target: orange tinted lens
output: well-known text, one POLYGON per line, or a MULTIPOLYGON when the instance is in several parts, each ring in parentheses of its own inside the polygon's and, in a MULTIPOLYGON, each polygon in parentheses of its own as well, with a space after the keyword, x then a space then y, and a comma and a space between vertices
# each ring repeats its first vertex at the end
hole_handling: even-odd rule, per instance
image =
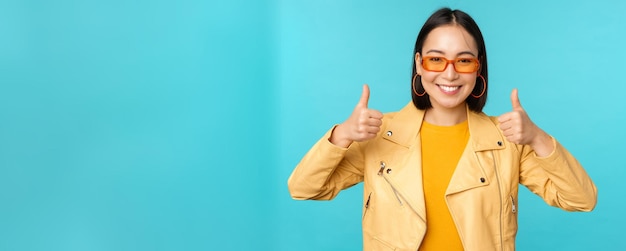
POLYGON ((460 73, 469 73, 476 72, 478 69, 479 64, 477 59, 471 58, 456 58, 454 62, 455 70, 460 73))
POLYGON ((424 57, 422 61, 422 64, 425 69, 429 71, 444 71, 448 63, 446 58, 441 57, 424 57))

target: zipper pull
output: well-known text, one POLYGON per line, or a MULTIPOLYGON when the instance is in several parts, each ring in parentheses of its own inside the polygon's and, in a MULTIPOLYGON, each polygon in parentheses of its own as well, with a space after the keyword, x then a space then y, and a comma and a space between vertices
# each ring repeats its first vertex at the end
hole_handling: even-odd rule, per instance
POLYGON ((378 175, 381 176, 383 175, 383 171, 384 171, 386 165, 385 162, 381 161, 380 164, 380 168, 378 172, 378 175))
POLYGON ((516 206, 514 198, 511 196, 512 204, 512 213, 516 213, 516 206))

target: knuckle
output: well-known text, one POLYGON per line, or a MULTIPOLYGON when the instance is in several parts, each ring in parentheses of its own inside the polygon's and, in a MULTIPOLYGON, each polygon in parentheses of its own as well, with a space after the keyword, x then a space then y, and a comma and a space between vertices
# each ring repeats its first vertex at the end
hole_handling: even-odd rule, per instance
POLYGON ((355 130, 357 134, 357 135, 361 136, 360 135, 363 130, 363 126, 360 124, 358 124, 355 129, 355 130))

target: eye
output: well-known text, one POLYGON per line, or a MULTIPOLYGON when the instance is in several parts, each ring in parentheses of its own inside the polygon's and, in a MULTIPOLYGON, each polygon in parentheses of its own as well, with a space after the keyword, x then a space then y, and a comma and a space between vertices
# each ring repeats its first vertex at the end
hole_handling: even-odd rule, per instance
POLYGON ((440 63, 444 61, 445 60, 441 57, 431 57, 427 58, 428 61, 432 63, 440 63))
POLYGON ((458 63, 463 64, 470 64, 474 63, 474 59, 472 58, 459 58, 455 61, 458 63))

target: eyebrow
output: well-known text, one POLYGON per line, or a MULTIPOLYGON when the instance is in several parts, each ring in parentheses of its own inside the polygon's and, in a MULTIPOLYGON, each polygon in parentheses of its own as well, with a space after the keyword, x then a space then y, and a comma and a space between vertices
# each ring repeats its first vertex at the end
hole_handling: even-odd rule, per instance
MULTIPOLYGON (((476 55, 473 55, 475 54, 469 51, 463 51, 458 53, 457 52, 457 56, 468 54, 472 56, 476 57, 476 55)), ((427 54, 432 52, 433 53, 446 54, 443 51, 431 49, 432 50, 429 50, 425 53, 427 54)))

